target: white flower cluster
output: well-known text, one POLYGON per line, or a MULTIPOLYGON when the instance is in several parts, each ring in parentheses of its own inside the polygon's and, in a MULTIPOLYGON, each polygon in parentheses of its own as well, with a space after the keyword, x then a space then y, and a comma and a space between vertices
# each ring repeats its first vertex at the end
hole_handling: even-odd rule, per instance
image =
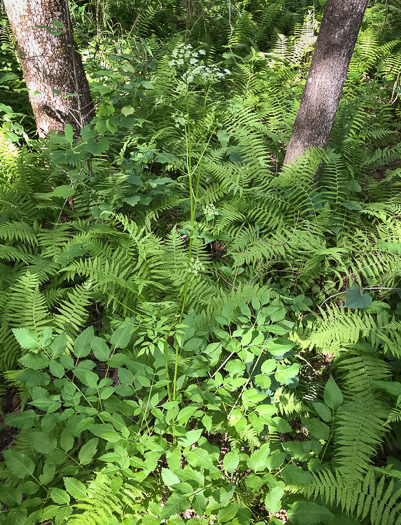
POLYGON ((175 111, 177 112, 172 113, 172 117, 175 123, 175 127, 177 128, 184 127, 187 125, 187 120, 186 116, 183 112, 179 111, 175 111))
POLYGON ((232 73, 228 69, 220 70, 217 66, 213 64, 208 66, 202 65, 197 66, 196 68, 190 69, 183 75, 183 79, 189 84, 193 82, 197 78, 203 81, 208 82, 216 82, 224 79, 232 73))
POLYGON ((222 70, 213 64, 208 66, 199 64, 200 56, 202 55, 206 55, 206 51, 202 49, 195 52, 190 44, 181 44, 176 47, 171 54, 171 59, 169 62, 169 67, 177 67, 186 68, 186 70, 182 76, 182 80, 187 84, 191 84, 194 80, 206 82, 217 82, 224 79, 232 73, 227 69, 222 70))
POLYGON ((205 270, 205 266, 204 265, 199 259, 200 258, 195 259, 194 257, 191 257, 190 261, 190 265, 188 271, 188 273, 191 273, 195 275, 198 275, 198 273, 203 271, 205 270))
POLYGON ((204 206, 203 210, 206 217, 206 220, 212 220, 215 216, 219 215, 219 214, 214 204, 209 204, 205 206, 204 206))
POLYGON ((189 44, 179 44, 173 51, 171 54, 172 60, 170 60, 169 65, 170 67, 179 66, 183 66, 187 64, 195 65, 199 62, 198 55, 206 55, 206 52, 202 49, 195 51, 191 50, 194 48, 189 44))

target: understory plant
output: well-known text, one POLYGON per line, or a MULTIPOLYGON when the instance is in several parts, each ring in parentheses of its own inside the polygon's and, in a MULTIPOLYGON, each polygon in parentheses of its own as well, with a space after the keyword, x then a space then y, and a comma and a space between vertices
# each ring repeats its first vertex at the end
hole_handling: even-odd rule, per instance
MULTIPOLYGON (((373 5, 359 36, 328 150, 309 150, 298 163, 282 168, 281 164, 302 93, 323 6, 311 10, 305 2, 239 2, 229 7, 202 1, 191 9, 167 2, 160 9, 134 2, 134 27, 120 35, 113 17, 128 8, 126 2, 73 3, 80 40, 92 39, 83 55, 97 109, 96 116, 76 139, 69 124, 62 134, 35 141, 21 117, 20 108, 0 104, 3 121, 0 136, 0 350, 1 396, 17 398, 20 404, 1 413, 0 437, 9 435, 0 465, 0 524, 77 523, 107 525, 212 524, 378 525, 401 524, 401 464, 398 458, 401 438, 400 322, 401 202, 398 81, 400 43, 387 28, 392 6, 373 5), (212 22, 207 27, 201 22, 223 12, 227 15, 220 35, 212 22), (177 16, 160 26, 168 3, 177 16), (105 33, 98 31, 103 16, 105 33)), ((18 68, 8 43, 4 63, 15 76, 18 68)), ((21 89, 15 77, 1 77, 5 86, 21 89)))

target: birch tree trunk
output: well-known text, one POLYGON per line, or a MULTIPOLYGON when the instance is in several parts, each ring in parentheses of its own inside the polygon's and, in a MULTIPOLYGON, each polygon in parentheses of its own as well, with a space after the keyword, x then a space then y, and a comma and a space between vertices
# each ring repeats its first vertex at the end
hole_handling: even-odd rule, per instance
POLYGON ((365 11, 369 0, 327 0, 325 10, 301 102, 285 157, 284 164, 293 162, 308 149, 314 147, 326 148, 329 140, 349 65, 365 11))
POLYGON ((86 76, 83 67, 81 58, 75 47, 68 6, 68 0, 3 0, 15 40, 35 119, 39 136, 43 137, 52 130, 62 133, 67 122, 72 125, 76 135, 93 117, 93 105, 86 76))

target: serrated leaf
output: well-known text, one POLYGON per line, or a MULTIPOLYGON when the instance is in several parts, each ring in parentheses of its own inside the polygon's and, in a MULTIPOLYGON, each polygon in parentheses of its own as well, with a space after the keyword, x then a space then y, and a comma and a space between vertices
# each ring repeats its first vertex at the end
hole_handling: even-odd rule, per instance
POLYGON ((324 506, 313 502, 305 501, 297 501, 290 506, 287 512, 290 519, 290 522, 296 525, 305 525, 306 523, 309 525, 316 525, 320 523, 324 520, 329 520, 335 516, 324 506))
POLYGON ((131 318, 131 319, 122 324, 118 329, 114 331, 110 338, 110 343, 113 347, 117 348, 122 349, 126 348, 130 340, 134 327, 135 322, 135 318, 131 318))
POLYGON ((266 511, 272 514, 279 512, 281 508, 281 501, 284 494, 284 486, 278 485, 270 490, 266 495, 264 500, 266 511))
POLYGON ((64 199, 65 199, 74 195, 75 191, 76 190, 69 185, 61 185, 54 189, 51 195, 55 197, 60 197, 64 199))
POLYGON ((326 404, 319 402, 313 402, 311 403, 316 413, 326 422, 330 422, 332 419, 332 413, 330 409, 326 404))
POLYGON ((161 519, 165 519, 170 517, 176 514, 187 511, 190 507, 190 503, 189 499, 185 497, 181 494, 173 493, 167 500, 165 504, 162 509, 160 517, 161 519))
POLYGON ((277 370, 274 374, 275 377, 277 381, 284 384, 288 384, 292 378, 297 376, 300 368, 300 364, 293 363, 293 364, 289 366, 285 365, 278 365, 277 370))
POLYGON ((26 455, 20 452, 10 449, 6 449, 3 454, 7 467, 11 471, 13 475, 20 479, 23 479, 30 475, 32 475, 35 469, 35 465, 33 461, 26 455))
POLYGON ((226 507, 221 509, 218 514, 217 519, 218 519, 218 523, 224 523, 228 522, 233 519, 236 515, 241 506, 239 504, 235 503, 231 503, 226 507))
POLYGON ((31 432, 29 435, 29 441, 32 447, 37 451, 43 454, 49 454, 53 452, 56 448, 57 444, 57 438, 47 433, 43 432, 31 432))
POLYGON ((315 418, 311 418, 301 417, 301 421, 302 423, 310 433, 313 437, 319 440, 325 440, 327 441, 330 435, 330 427, 325 423, 315 418))
POLYGON ((5 423, 10 426, 22 429, 32 428, 39 420, 39 415, 32 410, 28 410, 23 412, 15 414, 11 414, 6 418, 5 423))
POLYGON ((23 494, 22 490, 17 487, 9 485, 1 484, 0 487, 0 502, 1 502, 10 507, 19 506, 22 500, 23 494))
POLYGON ((95 336, 94 334, 94 330, 93 326, 90 326, 81 333, 76 339, 74 343, 74 349, 73 351, 76 357, 81 358, 88 356, 91 350, 91 343, 95 336))
POLYGON ((105 340, 99 337, 94 337, 91 341, 91 346, 93 353, 98 360, 101 361, 106 361, 110 354, 110 349, 105 340))
POLYGON ((169 487, 180 483, 180 480, 177 475, 173 473, 170 469, 164 468, 162 468, 162 478, 164 483, 169 487))
POLYGON ((65 333, 63 332, 58 335, 53 341, 49 347, 49 349, 51 356, 55 359, 59 357, 66 351, 67 343, 67 338, 65 333))
POLYGON ((85 385, 91 388, 95 388, 97 387, 97 383, 99 378, 97 374, 89 370, 80 368, 81 369, 75 368, 73 372, 76 377, 85 385))
POLYGON ((57 361, 53 360, 50 362, 49 369, 50 373, 54 376, 58 378, 62 378, 64 375, 65 374, 65 370, 63 366, 57 361))
POLYGON ((89 464, 93 459, 93 457, 96 453, 99 440, 98 438, 92 438, 83 445, 79 452, 78 456, 80 464, 85 465, 89 464))
POLYGON ((311 473, 307 471, 302 470, 302 468, 292 464, 287 464, 282 471, 282 476, 284 481, 287 485, 291 485, 306 484, 312 482, 314 479, 311 473))
POLYGON ((257 450, 252 453, 247 463, 250 469, 254 470, 256 472, 265 470, 267 467, 267 459, 270 453, 270 443, 265 443, 257 450))
POLYGON ((195 512, 200 516, 204 516, 206 511, 207 504, 207 500, 205 496, 201 493, 197 493, 193 499, 192 502, 192 506, 195 512))
POLYGON ((67 504, 67 506, 70 502, 70 495, 65 491, 61 489, 53 487, 50 491, 50 496, 53 501, 57 504, 64 505, 62 504, 67 504))
POLYGON ((336 410, 343 402, 343 396, 341 391, 337 384, 331 375, 325 386, 324 393, 324 400, 326 405, 331 409, 336 410))
POLYGON ((63 477, 64 485, 68 493, 77 500, 86 497, 86 488, 84 484, 78 480, 74 478, 70 477, 63 477))
POLYGON ((224 468, 227 472, 232 473, 236 470, 239 464, 239 453, 236 449, 235 451, 231 451, 226 454, 223 461, 224 468))
POLYGON ((22 348, 29 350, 37 350, 40 346, 37 334, 33 331, 27 328, 16 328, 11 330, 15 337, 22 348))

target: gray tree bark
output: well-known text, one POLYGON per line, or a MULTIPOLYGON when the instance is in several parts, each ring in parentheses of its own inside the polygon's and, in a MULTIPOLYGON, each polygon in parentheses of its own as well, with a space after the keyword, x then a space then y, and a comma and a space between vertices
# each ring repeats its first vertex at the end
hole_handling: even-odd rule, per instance
POLYGON ((66 123, 72 124, 75 134, 92 120, 94 108, 81 58, 75 47, 68 5, 68 0, 3 0, 15 40, 35 119, 39 136, 43 137, 53 130, 63 133, 66 123), (53 21, 61 22, 62 27, 54 26, 53 21), (49 33, 48 26, 53 28, 49 33))
POLYGON ((308 149, 314 147, 326 148, 329 140, 349 65, 366 8, 369 0, 327 0, 325 10, 301 102, 285 157, 284 165, 294 161, 308 149))

